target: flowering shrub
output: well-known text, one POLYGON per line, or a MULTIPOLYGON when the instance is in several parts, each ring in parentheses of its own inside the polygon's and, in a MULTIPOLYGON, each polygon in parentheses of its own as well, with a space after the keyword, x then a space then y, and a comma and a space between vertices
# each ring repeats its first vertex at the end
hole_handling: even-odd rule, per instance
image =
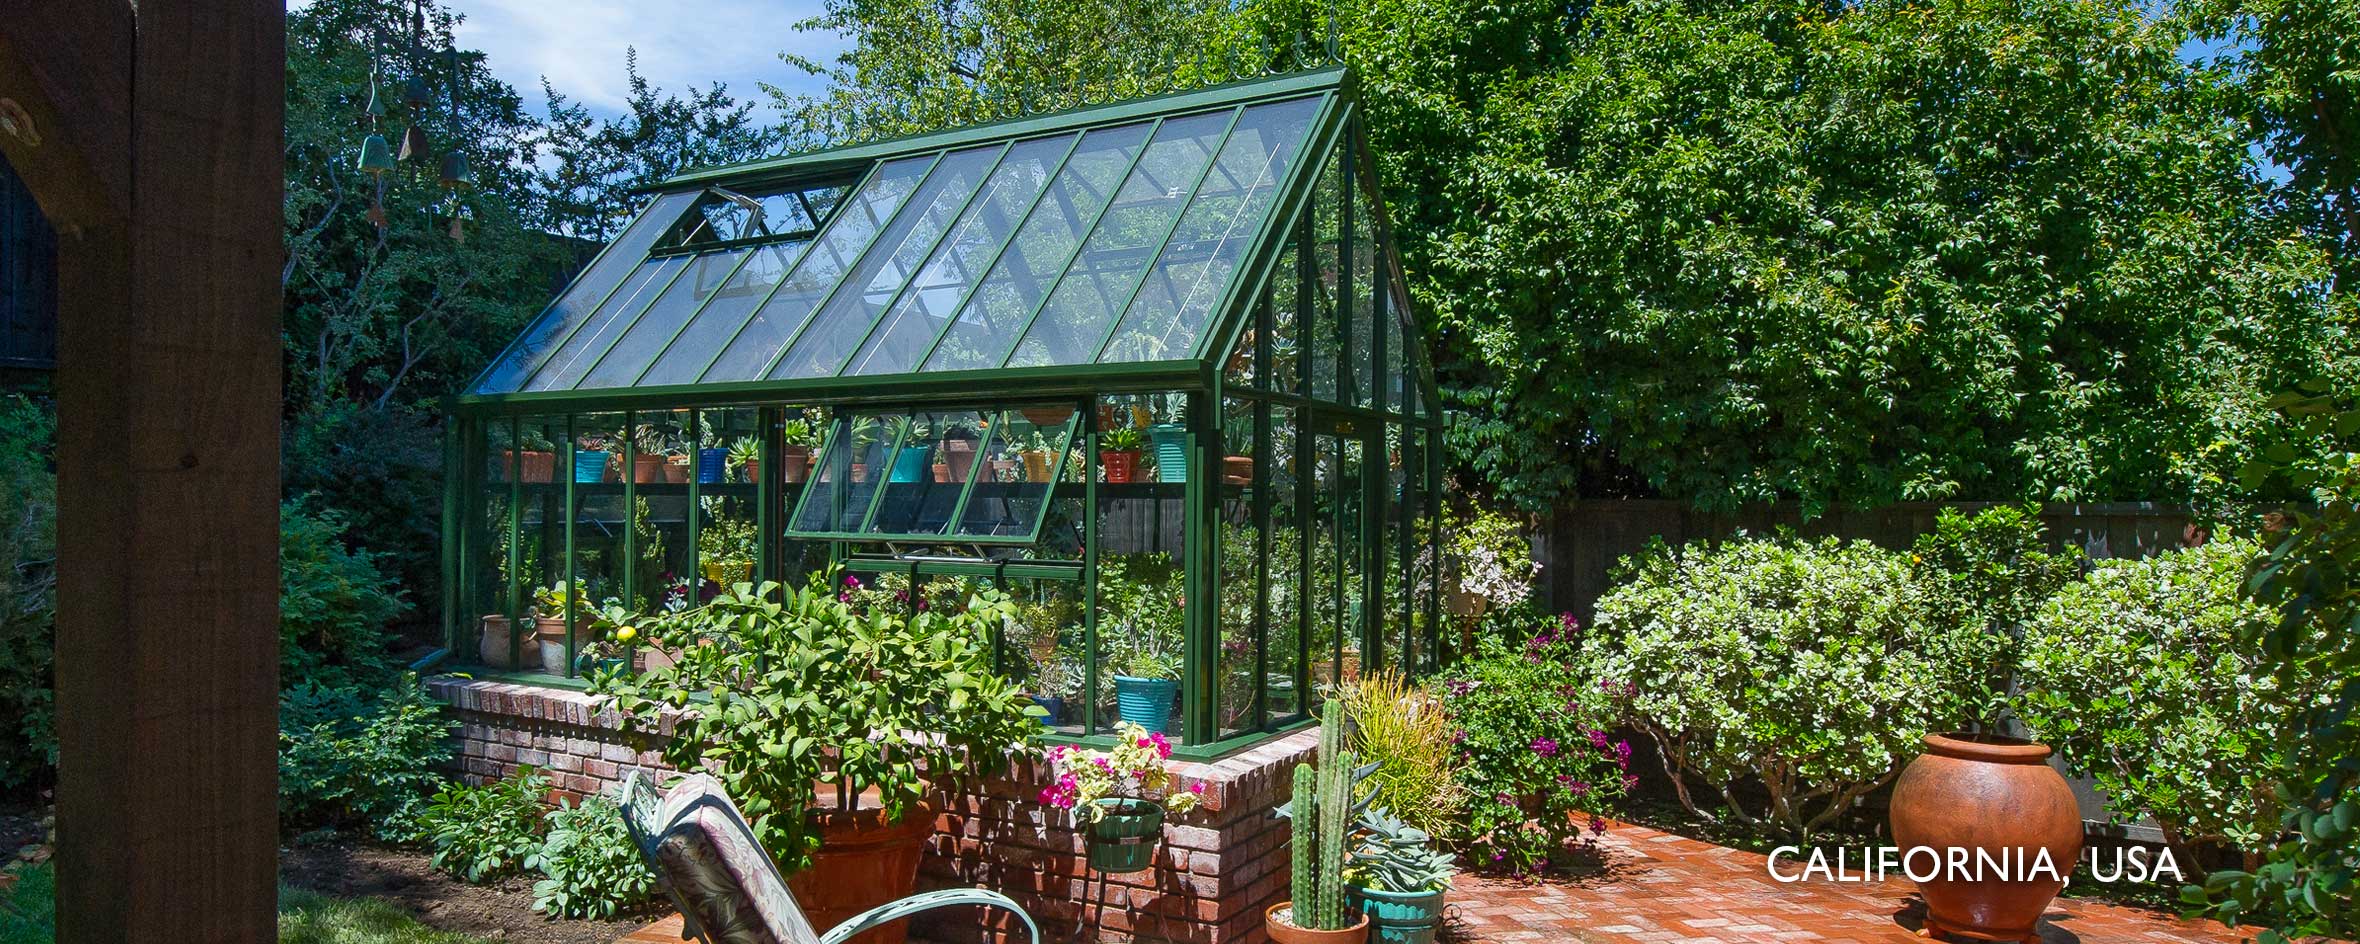
POLYGON ((1462 846, 1476 865, 1535 875, 1550 868, 1552 861, 1602 833, 1606 825, 1599 813, 1635 785, 1629 770, 1630 745, 1607 734, 1613 695, 1622 689, 1612 680, 1585 679, 1578 672, 1577 623, 1567 614, 1552 628, 1519 645, 1486 636, 1477 655, 1457 665, 1436 683, 1457 726, 1452 736, 1464 760, 1455 777, 1464 790, 1462 846))
POLYGON ((2278 829, 2279 806, 2273 796, 2282 766, 2281 740, 2299 729, 2290 716, 2319 697, 2303 676, 2281 680, 2270 657, 2241 641, 2241 635, 2275 620, 2273 611, 2240 595, 2242 582, 2261 549, 2252 541, 2224 539, 2199 547, 2140 560, 2102 560, 2085 580, 2066 586, 2027 624, 2018 712, 2033 735, 2058 750, 2070 767, 2094 776, 2119 821, 2151 816, 2172 845, 2226 841, 2251 849, 2278 829))
POLYGON ((1721 793, 1730 816, 1802 836, 1828 825, 1917 754, 1925 732, 1953 729, 1969 711, 1966 694, 1978 684, 1996 638, 1978 625, 1936 613, 1907 556, 1863 542, 1807 541, 1785 534, 1769 539, 1747 537, 1668 548, 1658 543, 1618 567, 1618 584, 1598 601, 1596 631, 1585 641, 1585 656, 1598 676, 1629 683, 1628 718, 1654 741, 1683 806, 1700 816, 1688 784, 1701 783, 1721 793), (1768 802, 1753 808, 1740 801, 1737 786, 1747 779, 1758 781, 1768 802))
POLYGON ((1038 796, 1042 803, 1061 809, 1083 808, 1088 819, 1094 823, 1103 818, 1107 809, 1096 801, 1107 799, 1155 799, 1160 793, 1165 809, 1180 814, 1195 808, 1205 788, 1201 781, 1189 785, 1186 790, 1175 789, 1180 779, 1165 766, 1172 748, 1162 733, 1150 733, 1137 724, 1123 723, 1116 730, 1117 746, 1109 751, 1088 751, 1067 745, 1050 749, 1049 756, 1060 776, 1038 796))
POLYGON ((1532 559, 1530 542, 1520 522, 1487 509, 1477 509, 1470 517, 1450 516, 1444 527, 1448 548, 1457 575, 1458 589, 1482 598, 1491 610, 1508 610, 1529 600, 1541 565, 1532 559))

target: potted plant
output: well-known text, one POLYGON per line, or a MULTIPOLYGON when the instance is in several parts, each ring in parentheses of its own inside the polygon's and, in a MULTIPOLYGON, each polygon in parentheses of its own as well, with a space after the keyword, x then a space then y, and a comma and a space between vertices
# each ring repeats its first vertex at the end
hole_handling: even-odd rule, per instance
POLYGON ((957 423, 947 430, 941 442, 941 450, 936 459, 937 465, 948 465, 948 478, 937 478, 938 481, 965 482, 972 471, 980 438, 977 428, 965 423, 957 423))
POLYGON ((718 434, 709 426, 700 431, 700 441, 696 456, 697 480, 698 484, 720 484, 726 481, 732 451, 721 442, 718 434))
POLYGON ((1028 437, 1020 453, 1024 472, 1024 480, 1028 482, 1050 482, 1053 473, 1052 462, 1054 455, 1045 436, 1036 430, 1028 437))
POLYGON ((616 601, 610 601, 594 610, 591 625, 595 638, 580 646, 574 666, 578 675, 588 676, 595 672, 620 672, 628 662, 637 632, 632 623, 631 614, 616 601))
POLYGON ((1160 732, 1168 725, 1177 691, 1182 661, 1178 648, 1157 625, 1164 619, 1135 620, 1128 633, 1119 636, 1112 662, 1118 714, 1123 721, 1160 732))
POLYGON ((547 438, 537 429, 525 428, 519 437, 518 448, 503 451, 505 475, 511 479, 528 483, 549 483, 554 479, 555 453, 547 438))
POLYGON ((513 668, 518 661, 516 657, 515 622, 502 613, 482 616, 479 655, 483 665, 496 668, 513 668))
POLYGON ((849 473, 851 482, 866 482, 867 458, 871 447, 880 441, 881 428, 875 416, 855 416, 849 423, 849 434, 852 444, 849 473))
POLYGON ((745 482, 760 482, 761 452, 759 442, 751 436, 741 436, 734 441, 729 448, 727 463, 741 471, 745 482))
POLYGON ((930 464, 932 448, 930 431, 925 424, 904 419, 895 421, 893 429, 895 441, 901 443, 891 460, 888 483, 915 483, 923 480, 930 464))
POLYGON ((633 448, 631 475, 633 482, 639 484, 655 484, 665 480, 669 454, 674 441, 664 428, 655 424, 639 424, 634 429, 631 437, 633 448))
MULTIPOLYGON (((660 751, 676 770, 714 775, 750 817, 755 837, 789 876, 790 890, 816 925, 833 926, 862 911, 909 895, 936 818, 928 797, 961 791, 965 778, 988 776, 1040 731, 1033 708, 1016 686, 993 670, 991 633, 1013 606, 1006 594, 986 588, 958 612, 860 612, 838 596, 834 572, 820 572, 809 585, 732 588, 703 606, 653 618, 638 627, 646 644, 680 646, 678 663, 637 675, 600 675, 589 689, 622 717, 626 731, 638 736, 669 729, 660 751)), ((901 940, 897 924, 880 937, 901 940)))
POLYGON ((1187 458, 1187 440, 1185 427, 1175 423, 1163 423, 1147 428, 1147 434, 1153 446, 1156 460, 1157 480, 1164 483, 1182 483, 1186 482, 1187 458))
POLYGON ((1329 699, 1322 713, 1318 766, 1303 763, 1295 768, 1292 800, 1276 812, 1289 820, 1292 861, 1290 900, 1271 906, 1265 913, 1265 930, 1276 944, 1359 944, 1367 939, 1370 917, 1347 906, 1344 885, 1345 854, 1354 817, 1353 800, 1355 754, 1343 748, 1341 700, 1329 699))
POLYGON ((1431 836, 1393 816, 1387 809, 1372 806, 1359 818, 1359 837, 1344 871, 1349 905, 1369 919, 1372 937, 1384 944, 1433 944, 1441 924, 1447 894, 1455 868, 1453 855, 1435 850, 1431 836))
POLYGON ((1108 483, 1122 484, 1134 481, 1142 450, 1145 444, 1145 433, 1134 427, 1123 427, 1103 432, 1100 436, 1099 460, 1105 471, 1105 479, 1108 483))
POLYGON ((991 476, 990 481, 1001 482, 1015 481, 1017 469, 1020 463, 1015 450, 1003 449, 990 460, 989 469, 991 476))
POLYGON ((1181 779, 1165 766, 1172 748, 1163 735, 1125 722, 1117 726, 1113 750, 1091 752, 1067 745, 1051 749, 1049 758, 1057 779, 1039 795, 1042 803, 1065 810, 1081 810, 1074 815, 1088 820, 1087 857, 1090 868, 1107 873, 1137 872, 1152 866, 1155 841, 1161 838, 1165 812, 1184 813, 1195 808, 1205 787, 1200 780, 1185 790, 1174 789, 1181 779))
POLYGON ((582 437, 573 453, 572 478, 575 483, 596 483, 604 481, 609 469, 610 456, 609 441, 606 437, 594 434, 582 437))
POLYGON ((542 669, 549 675, 563 675, 567 667, 567 606, 570 599, 577 617, 591 613, 590 604, 577 588, 571 588, 567 582, 561 582, 534 590, 534 621, 538 655, 542 669))
POLYGON ((803 419, 791 419, 781 424, 783 444, 781 454, 782 470, 785 482, 798 483, 806 481, 815 458, 814 450, 818 443, 818 435, 811 423, 803 419))

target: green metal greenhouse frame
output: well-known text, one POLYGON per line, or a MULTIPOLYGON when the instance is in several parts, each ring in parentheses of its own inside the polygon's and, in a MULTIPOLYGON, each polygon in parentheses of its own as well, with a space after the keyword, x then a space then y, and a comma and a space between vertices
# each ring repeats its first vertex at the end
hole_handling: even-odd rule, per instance
POLYGON ((1305 722, 1320 683, 1385 666, 1423 672, 1444 658, 1435 574, 1441 417, 1360 124, 1351 74, 1338 67, 681 174, 651 189, 646 208, 462 394, 452 399, 444 515, 444 628, 452 661, 473 671, 557 686, 577 685, 589 617, 566 598, 561 668, 531 672, 524 634, 537 585, 614 586, 632 612, 694 603, 750 555, 751 578, 794 581, 827 564, 920 602, 944 581, 994 581, 1048 615, 993 642, 1005 665, 1057 703, 1055 736, 1102 737, 1122 710, 1108 696, 1113 652, 1159 651, 1143 634, 1178 632, 1177 712, 1167 726, 1188 756, 1216 756, 1305 722), (1130 473, 1107 437, 1154 439, 1141 473, 1130 473), (499 618, 514 626, 505 659, 478 631, 499 618))

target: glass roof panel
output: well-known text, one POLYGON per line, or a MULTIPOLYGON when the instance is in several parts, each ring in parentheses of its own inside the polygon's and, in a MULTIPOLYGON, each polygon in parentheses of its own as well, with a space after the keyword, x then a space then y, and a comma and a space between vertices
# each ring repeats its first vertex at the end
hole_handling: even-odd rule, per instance
POLYGON ((844 273, 915 190, 934 164, 933 154, 887 162, 879 167, 841 211, 833 216, 810 249, 753 318, 738 329, 700 379, 704 382, 727 382, 759 379, 844 273))
POLYGON ((566 385, 579 389, 627 386, 643 371, 671 338, 685 327, 689 319, 727 283, 740 265, 753 254, 749 247, 691 255, 688 267, 679 274, 605 353, 598 358, 585 376, 566 385))
POLYGON ((651 386, 692 383, 712 361, 716 351, 744 324, 748 315, 770 295, 795 261, 811 243, 806 239, 762 244, 750 250, 751 255, 731 278, 657 355, 654 363, 631 384, 651 386))
POLYGON ((867 375, 907 372, 916 369, 983 272, 995 262, 1079 138, 1070 134, 1020 142, 1013 145, 925 266, 895 300, 862 349, 853 356, 845 373, 867 375))
POLYGON ((1152 125, 1151 121, 1091 130, 1082 139, 1043 198, 1028 215, 1014 239, 962 307, 957 318, 921 367, 927 371, 1000 367, 1024 327, 1137 157, 1152 125))
POLYGON ((1142 273, 1195 189, 1233 119, 1235 111, 1219 111, 1165 121, 1063 275, 1045 305, 1019 343, 1007 366, 1034 366, 1091 363, 1122 306, 1133 293, 1142 273))
POLYGON ((692 256, 674 255, 648 259, 570 336, 530 378, 524 389, 534 391, 570 388, 633 322, 634 318, 685 269, 692 256))
POLYGON ((649 248, 664 234, 698 196, 693 191, 660 195, 642 212, 506 351, 487 368, 473 393, 504 393, 518 390, 547 357, 595 313, 621 283, 638 272, 649 248))
POLYGON ((1243 256, 1276 198, 1276 187, 1287 178, 1318 109, 1318 98, 1306 98, 1248 107, 1239 118, 1212 169, 1197 191, 1099 360, 1106 363, 1180 359, 1191 355, 1212 314, 1212 310, 1227 294, 1243 256))
POLYGON ((768 376, 772 379, 821 377, 836 374, 878 321, 879 316, 947 232, 1008 146, 996 144, 946 153, 916 193, 849 270, 826 303, 768 376))

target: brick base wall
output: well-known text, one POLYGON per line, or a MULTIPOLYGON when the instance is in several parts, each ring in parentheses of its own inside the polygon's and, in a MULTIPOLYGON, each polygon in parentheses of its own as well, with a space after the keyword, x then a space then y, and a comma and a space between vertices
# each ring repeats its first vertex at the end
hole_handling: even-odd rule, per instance
MULTIPOLYGON (((1290 797, 1292 770, 1315 753, 1317 733, 1306 729, 1211 762, 1175 762, 1173 767, 1186 781, 1206 784, 1202 804, 1189 814, 1168 816, 1152 869, 1112 876, 1087 870, 1084 837, 1068 814, 1036 800, 1051 778, 1045 763, 1028 760, 960 795, 939 797, 936 833, 920 869, 919 889, 972 885, 1001 891, 1025 907, 1049 939, 1068 940, 1085 928, 1083 939, 1191 944, 1263 944, 1262 911, 1286 898, 1289 869, 1285 824, 1270 812, 1290 797)), ((429 679, 428 692, 452 706, 460 719, 458 773, 471 783, 508 776, 525 763, 547 770, 558 792, 577 797, 617 786, 631 771, 667 771, 649 743, 627 744, 617 715, 580 692, 452 677, 429 679)), ((916 937, 943 942, 1022 941, 1000 913, 981 925, 975 909, 946 909, 915 921, 916 937)))

